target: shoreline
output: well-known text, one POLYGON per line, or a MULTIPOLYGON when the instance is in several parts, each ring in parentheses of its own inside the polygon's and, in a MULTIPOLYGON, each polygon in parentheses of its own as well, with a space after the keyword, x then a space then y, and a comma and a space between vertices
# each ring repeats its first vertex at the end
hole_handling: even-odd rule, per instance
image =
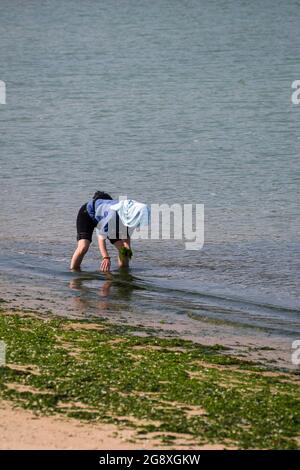
POLYGON ((28 247, 19 253, 8 252, 9 261, 3 259, 3 270, 1 274, 1 296, 14 308, 38 313, 50 319, 54 315, 70 319, 96 321, 104 319, 122 325, 130 325, 156 329, 160 336, 177 337, 210 346, 219 343, 229 349, 231 355, 243 358, 281 369, 297 370, 291 359, 293 351, 292 346, 293 341, 299 339, 298 309, 288 311, 288 303, 283 303, 287 309, 285 313, 280 311, 280 304, 268 297, 266 305, 260 297, 255 304, 254 292, 247 293, 247 288, 239 299, 236 292, 229 290, 230 298, 226 300, 226 295, 215 293, 210 299, 210 290, 201 285, 190 291, 187 283, 183 289, 180 280, 175 278, 166 284, 162 283, 163 278, 153 279, 147 270, 141 273, 139 264, 131 271, 127 273, 113 272, 108 278, 97 271, 84 270, 77 274, 66 271, 65 261, 58 260, 54 263, 52 257, 45 259, 45 254, 52 254, 44 251, 43 244, 42 256, 37 256, 37 252, 31 255, 28 247), (253 298, 256 308, 251 311, 253 298), (271 310, 274 301, 275 313, 271 310))
MULTIPOLYGON (((259 448, 299 448, 300 424, 300 378, 298 373, 283 372, 234 356, 222 345, 209 346, 174 337, 160 336, 157 329, 112 323, 102 319, 85 320, 65 319, 56 316, 44 318, 38 313, 11 310, 7 303, 0 303, 0 336, 7 344, 7 366, 1 368, 0 398, 2 404, 17 406, 21 410, 11 409, 2 412, 12 416, 16 423, 22 423, 23 409, 38 416, 34 421, 38 428, 49 419, 49 429, 58 426, 61 418, 72 427, 73 420, 82 426, 83 436, 87 436, 91 426, 101 442, 98 426, 104 432, 103 439, 120 448, 161 448, 238 448, 242 449, 259 448), (113 444, 109 436, 111 428, 121 433, 113 444)), ((86 438, 74 445, 87 446, 86 438)), ((38 440, 29 445, 43 445, 38 440)), ((3 439, 0 446, 6 445, 3 439)))
POLYGON ((0 298, 0 305, 9 305, 12 311, 24 311, 28 314, 34 313, 44 318, 52 318, 56 316, 63 319, 68 319, 92 321, 107 321, 122 325, 131 325, 137 327, 153 328, 157 331, 159 336, 176 337, 192 341, 201 344, 209 346, 220 343, 229 350, 231 355, 257 362, 272 367, 294 371, 300 370, 291 363, 292 342, 295 338, 272 333, 259 328, 205 318, 187 314, 175 316, 166 312, 162 319, 161 312, 153 313, 149 316, 142 310, 134 309, 134 311, 126 310, 124 306, 118 311, 109 297, 101 297, 95 306, 87 304, 82 298, 80 290, 78 296, 63 295, 59 292, 56 297, 50 289, 26 285, 25 292, 21 292, 24 286, 16 285, 13 293, 10 283, 5 283, 2 278, 3 289, 0 298))

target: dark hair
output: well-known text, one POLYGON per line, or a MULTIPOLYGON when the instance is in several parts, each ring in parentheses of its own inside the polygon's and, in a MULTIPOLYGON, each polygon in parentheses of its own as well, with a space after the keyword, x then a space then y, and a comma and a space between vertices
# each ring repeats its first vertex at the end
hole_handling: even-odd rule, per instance
POLYGON ((105 199, 112 200, 112 197, 107 193, 100 191, 96 191, 93 197, 93 199, 94 201, 100 199, 105 199))

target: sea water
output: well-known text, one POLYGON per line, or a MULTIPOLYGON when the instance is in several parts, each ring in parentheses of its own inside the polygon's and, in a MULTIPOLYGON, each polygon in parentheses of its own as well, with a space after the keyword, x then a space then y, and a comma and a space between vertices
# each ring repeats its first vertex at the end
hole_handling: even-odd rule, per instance
POLYGON ((69 260, 76 243, 76 216, 79 208, 97 190, 105 190, 114 196, 125 195, 147 203, 196 203, 205 205, 205 244, 201 251, 187 251, 182 240, 138 241, 133 246, 135 254, 131 275, 101 296, 111 300, 105 307, 126 312, 134 305, 149 317, 155 312, 163 321, 165 312, 175 315, 189 315, 255 326, 282 334, 300 336, 299 291, 299 129, 300 106, 292 103, 292 81, 299 79, 300 4, 295 0, 233 1, 178 0, 42 1, 1 0, 0 29, 0 78, 6 85, 6 104, 0 104, 0 185, 1 189, 0 240, 1 298, 10 290, 12 297, 18 285, 22 294, 34 286, 47 285, 56 298, 71 296, 79 289, 88 306, 92 304, 96 313, 103 277, 88 276, 99 268, 99 256, 95 242, 83 265, 88 277, 76 279, 68 272, 69 260))

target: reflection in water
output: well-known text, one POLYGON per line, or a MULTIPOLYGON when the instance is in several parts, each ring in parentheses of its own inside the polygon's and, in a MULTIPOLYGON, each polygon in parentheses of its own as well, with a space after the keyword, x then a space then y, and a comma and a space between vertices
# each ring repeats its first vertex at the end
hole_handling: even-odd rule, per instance
POLYGON ((141 289, 141 287, 136 284, 136 278, 130 274, 129 270, 119 270, 118 274, 106 273, 101 274, 97 273, 81 273, 71 279, 69 286, 71 289, 77 291, 77 295, 74 298, 74 306, 83 313, 84 312, 91 309, 94 311, 96 310, 98 315, 107 314, 109 310, 116 309, 118 310, 121 306, 124 307, 124 303, 129 303, 132 299, 132 292, 136 289, 141 289))

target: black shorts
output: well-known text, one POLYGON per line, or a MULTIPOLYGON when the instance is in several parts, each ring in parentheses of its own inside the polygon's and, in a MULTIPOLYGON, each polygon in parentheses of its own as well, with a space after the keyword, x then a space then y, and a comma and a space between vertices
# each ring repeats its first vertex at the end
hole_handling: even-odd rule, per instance
MULTIPOLYGON (((77 225, 77 240, 86 239, 92 242, 92 238, 93 232, 96 226, 97 226, 97 222, 92 219, 88 213, 87 208, 87 204, 84 204, 80 209, 77 216, 76 227, 77 225)), ((117 224, 116 231, 117 231, 116 236, 118 237, 113 239, 108 237, 108 238, 112 244, 119 240, 120 240, 119 235, 119 217, 117 214, 117 224)), ((129 237, 128 228, 127 230, 127 237, 129 237)))

